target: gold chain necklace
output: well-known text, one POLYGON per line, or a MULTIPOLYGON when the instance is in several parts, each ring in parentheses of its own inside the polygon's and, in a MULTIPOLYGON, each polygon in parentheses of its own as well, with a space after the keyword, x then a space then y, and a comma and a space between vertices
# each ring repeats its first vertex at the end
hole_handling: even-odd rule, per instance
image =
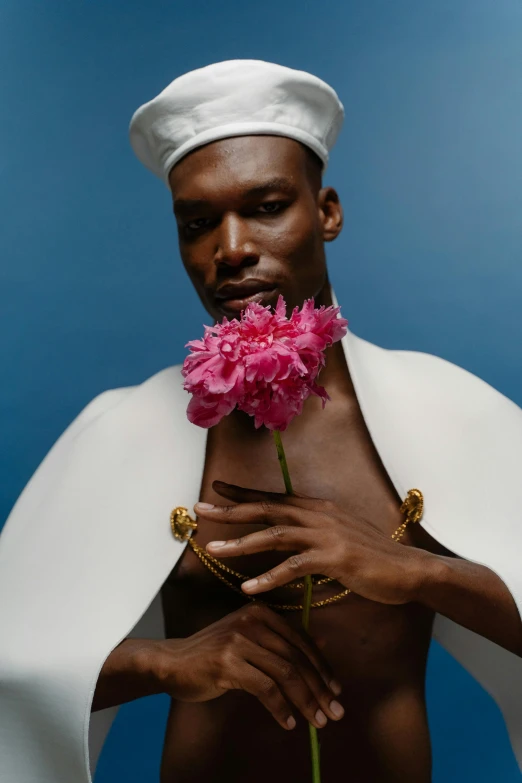
MULTIPOLYGON (((196 555, 209 571, 230 588, 253 602, 261 599, 247 595, 236 585, 231 582, 224 574, 225 573, 243 582, 251 578, 231 568, 221 561, 209 554, 193 540, 192 535, 197 529, 197 522, 191 518, 185 507, 177 507, 171 511, 170 519, 171 529, 176 539, 182 541, 187 541, 196 555)), ((405 499, 400 506, 400 512, 406 514, 406 519, 390 537, 398 543, 401 539, 409 523, 419 521, 422 516, 424 504, 423 493, 418 489, 410 489, 405 499)), ((331 597, 311 603, 311 608, 322 607, 337 601, 351 593, 351 589, 345 589, 331 597)), ((270 608, 289 611, 303 610, 302 604, 286 604, 265 602, 270 608)), ((335 581, 333 577, 320 577, 312 576, 312 583, 317 586, 335 581)), ((286 589, 304 589, 304 582, 298 581, 288 583, 282 587, 286 589)))

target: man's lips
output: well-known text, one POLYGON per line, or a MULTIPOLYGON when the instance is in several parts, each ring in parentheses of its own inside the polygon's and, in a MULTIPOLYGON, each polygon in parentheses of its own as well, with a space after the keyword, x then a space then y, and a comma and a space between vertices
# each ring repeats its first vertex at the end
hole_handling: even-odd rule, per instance
POLYGON ((244 309, 249 303, 254 302, 265 304, 272 296, 276 288, 275 283, 264 282, 257 280, 253 280, 238 284, 231 284, 225 285, 218 289, 215 296, 219 309, 228 311, 239 312, 244 309))
POLYGON ((233 313, 239 313, 251 302, 256 302, 259 304, 266 306, 273 297, 275 289, 275 285, 273 288, 263 290, 247 296, 236 296, 225 299, 220 299, 216 297, 217 304, 220 310, 233 313))

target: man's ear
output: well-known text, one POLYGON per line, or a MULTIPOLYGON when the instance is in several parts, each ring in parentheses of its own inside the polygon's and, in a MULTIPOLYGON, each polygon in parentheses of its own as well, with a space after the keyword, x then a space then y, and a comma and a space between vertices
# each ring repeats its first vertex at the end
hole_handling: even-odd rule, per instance
POLYGON ((343 211, 337 191, 331 187, 325 187, 320 190, 318 196, 318 203, 321 219, 323 226, 323 237, 324 241, 332 241, 337 238, 343 227, 343 211))

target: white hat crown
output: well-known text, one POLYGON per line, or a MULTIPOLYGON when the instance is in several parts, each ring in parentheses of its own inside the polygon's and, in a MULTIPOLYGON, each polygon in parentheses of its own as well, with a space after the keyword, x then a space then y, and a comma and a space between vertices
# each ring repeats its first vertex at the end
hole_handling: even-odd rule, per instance
POLYGON ((129 131, 132 148, 141 162, 168 185, 168 175, 173 166, 190 151, 209 142, 233 136, 262 134, 286 136, 307 145, 318 155, 326 169, 330 152, 337 138, 344 119, 344 107, 334 89, 324 81, 310 73, 262 60, 246 59, 234 59, 211 64, 188 72, 178 77, 153 99, 139 107, 132 116, 129 131))

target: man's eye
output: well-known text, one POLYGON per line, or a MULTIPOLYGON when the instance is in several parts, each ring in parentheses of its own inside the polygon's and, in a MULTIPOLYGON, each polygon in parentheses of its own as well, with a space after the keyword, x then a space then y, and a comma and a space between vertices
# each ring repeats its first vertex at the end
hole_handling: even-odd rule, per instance
POLYGON ((191 221, 186 224, 186 228, 190 231, 191 230, 197 230, 203 227, 200 222, 203 221, 203 224, 206 219, 207 218, 199 218, 192 221, 191 221))
MULTIPOLYGON (((270 202, 265 202, 260 205, 265 214, 275 214, 281 211, 284 206, 285 202, 279 201, 272 201, 270 202)), ((185 228, 190 232, 194 232, 205 228, 206 224, 207 218, 198 218, 186 223, 185 228)))
POLYGON ((277 201, 274 201, 270 202, 265 202, 264 204, 260 205, 265 208, 269 208, 267 213, 271 214, 280 211, 284 203, 284 202, 277 201), (274 207, 274 209, 271 208, 274 207))

